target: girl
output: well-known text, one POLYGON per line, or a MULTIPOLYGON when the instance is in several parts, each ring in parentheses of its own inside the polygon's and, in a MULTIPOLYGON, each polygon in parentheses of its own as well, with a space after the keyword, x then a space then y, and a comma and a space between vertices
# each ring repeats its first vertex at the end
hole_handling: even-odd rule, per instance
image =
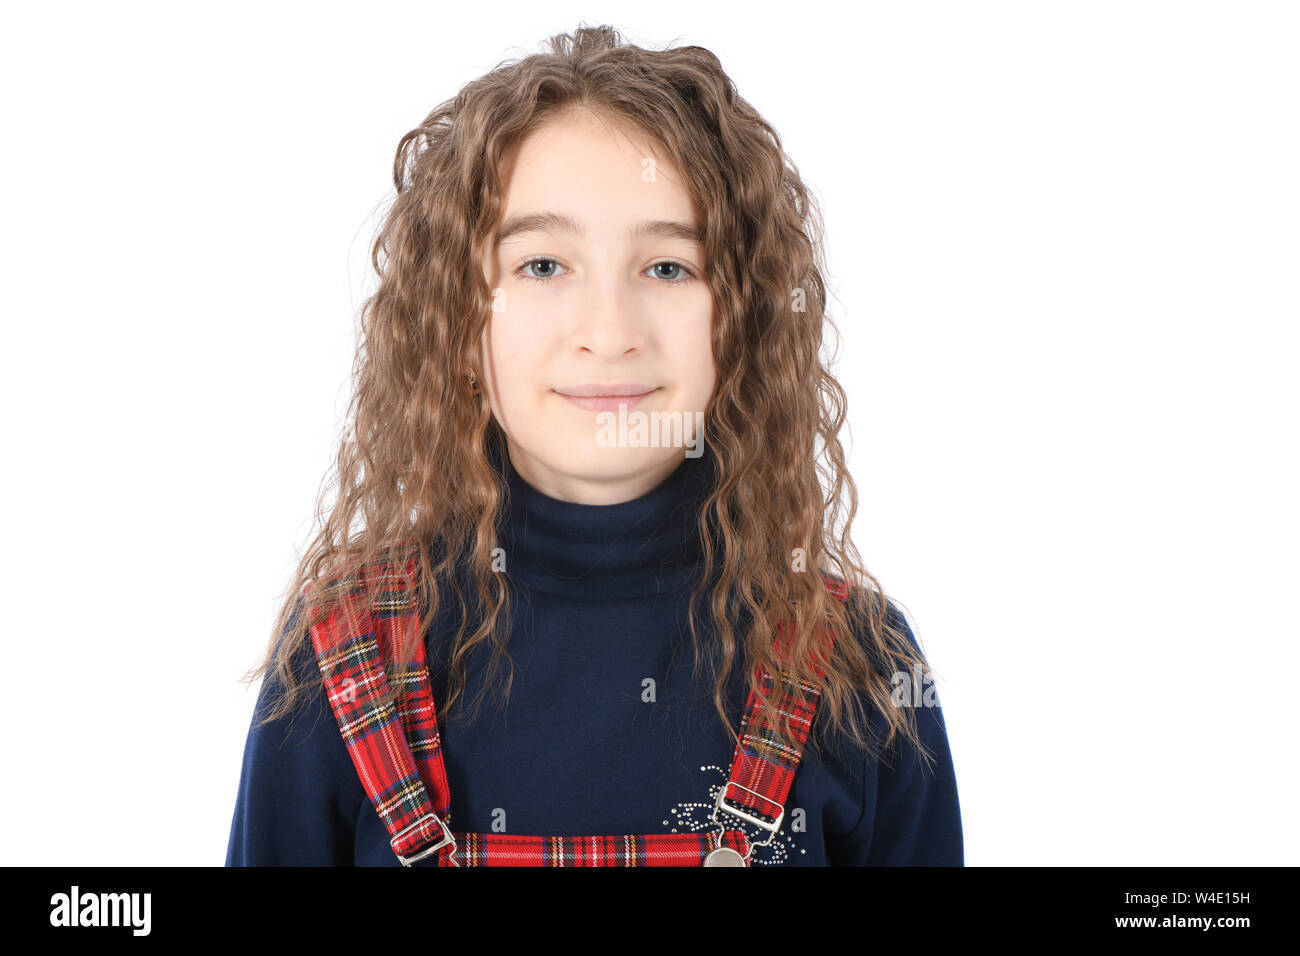
POLYGON ((845 393, 820 360, 825 301, 819 214, 773 130, 737 93, 714 55, 699 46, 648 52, 603 26, 552 38, 549 52, 504 65, 470 84, 401 140, 394 167, 397 196, 372 250, 381 283, 365 305, 348 434, 338 455, 338 497, 303 559, 256 676, 266 675, 246 745, 226 865, 962 865, 962 829, 952 761, 926 661, 902 614, 863 567, 846 531, 858 504, 839 440, 845 393))

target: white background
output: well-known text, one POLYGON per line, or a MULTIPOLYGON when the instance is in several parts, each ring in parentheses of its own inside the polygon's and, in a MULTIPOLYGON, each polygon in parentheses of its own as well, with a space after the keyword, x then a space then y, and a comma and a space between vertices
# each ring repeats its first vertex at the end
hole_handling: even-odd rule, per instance
POLYGON ((1294 4, 1185 2, 789 4, 368 3, 28 4, 8 9, 2 54, 5 482, 3 593, 9 691, 2 864, 222 864, 255 689, 237 682, 262 650, 342 429, 359 306, 373 286, 367 260, 399 138, 465 82, 581 23, 611 23, 640 45, 701 44, 717 54, 745 97, 772 123, 824 209, 841 378, 850 394, 854 474, 864 497, 854 536, 871 570, 906 607, 937 672, 958 775, 968 864, 1296 864, 1294 683, 1297 660, 1297 335, 1300 247, 1300 17, 1294 4))

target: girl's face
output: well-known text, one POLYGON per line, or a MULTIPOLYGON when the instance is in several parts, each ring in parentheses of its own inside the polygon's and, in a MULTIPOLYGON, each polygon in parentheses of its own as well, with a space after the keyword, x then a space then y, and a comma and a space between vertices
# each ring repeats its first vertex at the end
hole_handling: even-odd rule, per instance
POLYGON ((495 302, 481 342, 486 391, 495 417, 505 433, 511 462, 527 482, 549 497, 590 504, 610 504, 638 498, 663 481, 705 438, 697 429, 716 384, 711 337, 713 310, 698 233, 701 225, 679 174, 650 144, 611 127, 585 112, 569 112, 553 118, 523 141, 507 170, 506 212, 494 246, 485 252, 482 265, 495 302), (623 398, 576 400, 563 394, 584 390, 623 398), (620 403, 626 403, 625 427, 620 428, 620 403))

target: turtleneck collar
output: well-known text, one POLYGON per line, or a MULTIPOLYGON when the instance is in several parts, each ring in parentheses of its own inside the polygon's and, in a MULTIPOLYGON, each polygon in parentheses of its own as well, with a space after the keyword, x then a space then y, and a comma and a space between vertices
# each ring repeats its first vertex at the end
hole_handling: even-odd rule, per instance
POLYGON ((707 443, 700 458, 687 458, 659 485, 635 500, 609 505, 590 505, 563 501, 547 496, 526 482, 502 450, 496 459, 508 486, 507 515, 498 540, 506 555, 505 573, 511 580, 526 587, 555 594, 588 599, 625 598, 652 595, 693 583, 703 571, 703 550, 697 528, 700 511, 714 484, 713 460, 707 443))

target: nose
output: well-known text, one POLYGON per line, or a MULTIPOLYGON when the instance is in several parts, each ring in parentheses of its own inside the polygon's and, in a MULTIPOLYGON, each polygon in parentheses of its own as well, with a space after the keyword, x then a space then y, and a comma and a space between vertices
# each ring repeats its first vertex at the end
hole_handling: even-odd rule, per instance
POLYGON ((615 359, 638 353, 645 348, 645 336, 641 318, 628 300, 610 283, 594 283, 576 304, 577 312, 571 335, 571 345, 574 351, 587 353, 600 359, 615 359))

